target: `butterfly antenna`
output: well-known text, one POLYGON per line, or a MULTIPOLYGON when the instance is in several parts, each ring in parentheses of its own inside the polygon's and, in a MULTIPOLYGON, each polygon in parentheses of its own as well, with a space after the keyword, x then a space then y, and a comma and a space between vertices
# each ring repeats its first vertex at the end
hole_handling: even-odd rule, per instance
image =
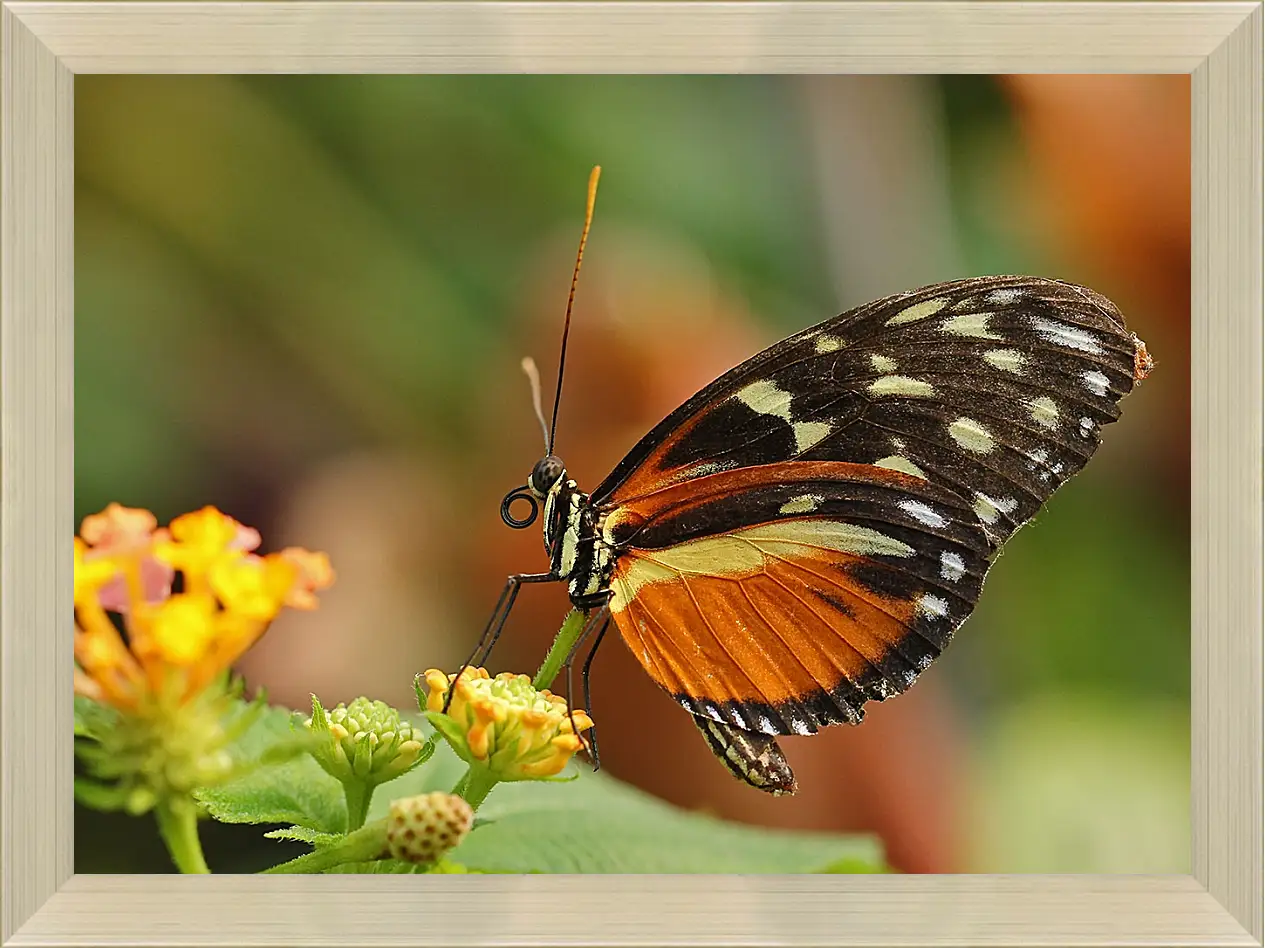
POLYGON ((547 455, 549 452, 549 431, 543 415, 541 385, 538 369, 533 359, 529 356, 522 359, 521 366, 529 381, 534 411, 541 428, 547 455))
POLYGON ((563 375, 572 309, 583 254, 592 219, 601 166, 594 166, 589 179, 585 220, 579 245, 568 297, 561 347, 557 384, 552 416, 547 442, 547 454, 552 454, 563 381, 563 375))

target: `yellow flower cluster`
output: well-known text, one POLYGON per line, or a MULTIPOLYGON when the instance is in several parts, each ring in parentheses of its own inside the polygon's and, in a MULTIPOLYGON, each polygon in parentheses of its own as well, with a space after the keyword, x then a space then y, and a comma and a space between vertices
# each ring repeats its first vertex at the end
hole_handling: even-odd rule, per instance
POLYGON ((261 541, 258 533, 211 507, 180 516, 162 530, 151 512, 112 504, 100 513, 85 518, 74 543, 75 691, 124 711, 134 711, 149 699, 179 704, 195 696, 253 645, 282 607, 315 608, 315 591, 329 586, 334 577, 327 556, 294 547, 261 557, 252 552, 261 541), (176 572, 181 576, 181 591, 172 593, 176 572), (119 615, 125 638, 109 613, 119 615))
POLYGON ((565 700, 547 690, 536 691, 527 675, 501 673, 494 678, 483 668, 467 667, 458 679, 433 668, 423 673, 427 689, 426 707, 437 727, 461 757, 469 763, 485 765, 497 780, 506 781, 540 778, 559 774, 573 755, 585 745, 579 733, 594 727, 592 719, 582 710, 569 710, 565 700), (441 725, 439 717, 451 686, 454 692, 441 725))

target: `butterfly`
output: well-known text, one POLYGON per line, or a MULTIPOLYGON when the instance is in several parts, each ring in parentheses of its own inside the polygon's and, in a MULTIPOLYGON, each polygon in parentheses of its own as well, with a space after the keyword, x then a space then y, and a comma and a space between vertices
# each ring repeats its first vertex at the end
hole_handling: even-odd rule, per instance
POLYGON ((510 576, 481 642, 486 655, 524 583, 562 582, 596 634, 583 675, 611 621, 644 670, 689 713, 715 756, 739 779, 770 794, 794 793, 797 783, 776 738, 862 721, 866 704, 903 693, 943 651, 979 599, 986 574, 1001 547, 1098 449, 1102 428, 1120 417, 1119 401, 1152 370, 1152 358, 1111 301, 1084 286, 1031 276, 984 276, 931 285, 868 303, 780 340, 707 385, 646 434, 591 493, 583 493, 553 450, 570 314, 600 171, 595 168, 568 302, 552 424, 546 431, 536 377, 532 389, 547 449, 525 482, 504 497, 501 518, 515 529, 528 526, 542 514, 548 572, 510 576), (516 518, 511 507, 523 500, 530 514, 516 518))

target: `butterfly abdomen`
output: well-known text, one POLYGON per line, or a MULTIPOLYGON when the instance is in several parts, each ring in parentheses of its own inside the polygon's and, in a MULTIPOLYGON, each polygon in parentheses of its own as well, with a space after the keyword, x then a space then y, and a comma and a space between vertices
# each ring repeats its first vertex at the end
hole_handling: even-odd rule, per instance
POLYGON ((781 749, 774 738, 767 735, 743 731, 704 717, 693 716, 694 722, 715 756, 736 777, 754 787, 774 795, 794 794, 797 789, 796 779, 781 749))

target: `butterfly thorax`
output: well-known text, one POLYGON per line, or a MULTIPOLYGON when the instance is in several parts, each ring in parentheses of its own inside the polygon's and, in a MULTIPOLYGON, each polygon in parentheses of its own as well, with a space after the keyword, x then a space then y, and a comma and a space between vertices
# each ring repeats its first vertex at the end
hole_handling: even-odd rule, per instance
POLYGON ((588 495, 580 490, 574 480, 569 478, 559 459, 551 456, 539 461, 527 485, 543 499, 543 536, 545 549, 550 558, 550 573, 568 582, 569 597, 577 608, 589 610, 607 603, 615 557, 613 548, 604 542, 598 530, 598 517, 588 495), (547 478, 555 475, 546 488, 547 478))

